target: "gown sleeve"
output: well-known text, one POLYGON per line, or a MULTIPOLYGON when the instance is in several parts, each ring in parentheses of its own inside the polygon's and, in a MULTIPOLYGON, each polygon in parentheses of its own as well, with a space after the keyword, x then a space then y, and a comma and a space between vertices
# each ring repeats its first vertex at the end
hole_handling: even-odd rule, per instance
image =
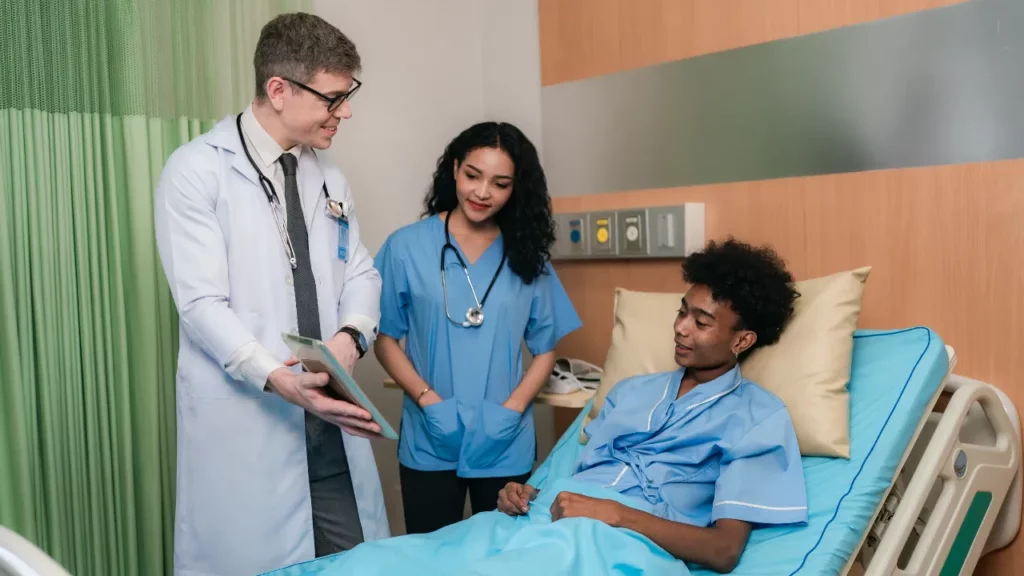
POLYGON ((785 408, 780 408, 746 432, 743 437, 721 457, 720 473, 715 486, 712 522, 725 517, 757 524, 780 524, 803 523, 807 522, 807 501, 801 456, 793 425, 785 408))

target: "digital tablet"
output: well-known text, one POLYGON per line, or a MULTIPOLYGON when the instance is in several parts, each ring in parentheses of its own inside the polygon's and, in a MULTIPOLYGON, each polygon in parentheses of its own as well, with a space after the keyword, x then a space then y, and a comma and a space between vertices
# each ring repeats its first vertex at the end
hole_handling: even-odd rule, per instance
POLYGON ((330 377, 328 387, 338 398, 359 406, 370 413, 373 421, 381 427, 381 436, 393 440, 398 440, 398 436, 394 429, 347 372, 330 352, 322 341, 293 334, 283 333, 282 338, 294 355, 309 373, 327 373, 330 377))

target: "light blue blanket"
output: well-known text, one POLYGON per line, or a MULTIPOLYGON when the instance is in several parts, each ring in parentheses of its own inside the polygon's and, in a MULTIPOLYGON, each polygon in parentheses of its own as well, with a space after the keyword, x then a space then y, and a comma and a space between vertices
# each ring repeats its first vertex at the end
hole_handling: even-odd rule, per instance
MULTIPOLYGON (((687 567, 648 539, 634 532, 610 527, 599 521, 577 518, 551 522, 550 505, 561 490, 615 501, 643 510, 641 501, 626 498, 613 490, 583 484, 570 479, 572 465, 581 448, 576 435, 566 433, 545 462, 528 482, 541 490, 527 515, 514 518, 499 512, 483 513, 430 534, 404 536, 363 544, 348 552, 275 571, 271 576, 330 576, 348 574, 367 576, 406 574, 449 576, 454 574, 484 576, 587 576, 599 574, 644 574, 689 575, 687 567)), ((577 430, 587 410, 583 410, 570 431, 577 430)))
POLYGON ((361 545, 350 551, 313 563, 301 564, 276 572, 273 576, 296 576, 314 574, 321 576, 356 574, 363 576, 391 576, 397 574, 507 576, 541 575, 588 576, 599 574, 690 574, 684 563, 673 558, 646 538, 634 532, 612 528, 598 521, 578 517, 551 523, 549 508, 554 495, 563 490, 625 502, 616 491, 588 486, 569 479, 560 479, 543 489, 527 515, 514 518, 499 512, 483 513, 430 534, 402 536, 361 545))

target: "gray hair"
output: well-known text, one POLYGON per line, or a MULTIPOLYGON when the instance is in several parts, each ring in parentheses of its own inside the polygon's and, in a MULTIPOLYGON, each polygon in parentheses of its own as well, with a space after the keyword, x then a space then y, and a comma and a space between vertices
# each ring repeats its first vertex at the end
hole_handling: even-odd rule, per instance
POLYGON ((307 84, 320 72, 347 75, 357 74, 361 68, 361 59, 354 43, 339 30, 318 16, 305 13, 289 13, 275 17, 262 28, 255 52, 254 61, 257 100, 266 99, 266 83, 273 77, 286 78, 307 84))

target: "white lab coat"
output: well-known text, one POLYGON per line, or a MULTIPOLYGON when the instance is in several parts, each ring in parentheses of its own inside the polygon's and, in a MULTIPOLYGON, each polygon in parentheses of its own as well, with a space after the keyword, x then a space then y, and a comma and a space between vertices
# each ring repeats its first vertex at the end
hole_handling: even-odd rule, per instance
MULTIPOLYGON (((177 576, 253 574, 314 558, 303 410, 253 384, 230 377, 225 369, 231 353, 254 338, 283 361, 291 355, 280 334, 298 331, 291 270, 269 204, 241 147, 233 115, 219 122, 212 130, 175 151, 165 167, 156 192, 155 217, 158 249, 180 318, 180 349, 177 367, 177 480, 174 563, 177 576)), ((380 277, 367 250, 361 243, 350 190, 342 173, 309 152, 301 154, 298 175, 303 206, 315 205, 315 210, 305 210, 313 272, 316 279, 322 334, 335 334, 341 318, 354 314, 379 319, 380 277), (348 262, 337 259, 338 224, 325 214, 324 178, 331 197, 342 202, 350 223, 348 262)), ((344 440, 365 541, 390 536, 379 477, 369 441, 339 431, 344 440)))

